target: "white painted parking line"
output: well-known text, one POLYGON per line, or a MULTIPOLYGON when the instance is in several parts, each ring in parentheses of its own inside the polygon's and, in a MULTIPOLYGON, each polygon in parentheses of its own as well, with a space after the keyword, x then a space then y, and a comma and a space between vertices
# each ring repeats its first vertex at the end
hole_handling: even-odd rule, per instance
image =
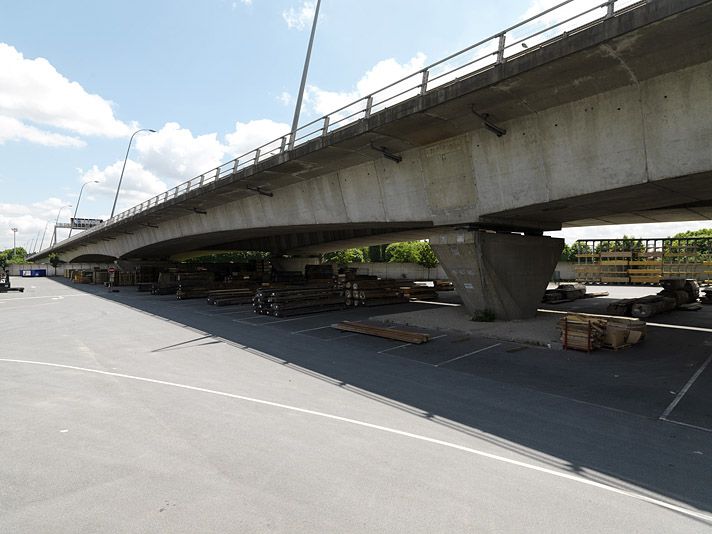
POLYGON ((497 343, 477 350, 451 359, 440 363, 435 366, 440 367, 458 360, 480 353, 489 349, 494 348, 501 345, 501 343, 497 343))
POLYGON ((302 333, 307 332, 331 328, 331 324, 328 325, 312 328, 295 331, 291 332, 291 334, 298 334, 302 333))
POLYGON ((675 408, 705 369, 712 360, 712 355, 710 355, 692 376, 661 415, 659 419, 665 420, 675 408))
POLYGON ((404 344, 403 344, 386 349, 379 351, 378 350, 378 354, 381 354, 389 351, 398 349, 412 345, 411 343, 406 343, 404 344))
POLYGON ((712 428, 708 428, 683 422, 660 417, 659 420, 670 423, 698 430, 712 433, 712 428))
POLYGON ((184 384, 149 378, 88 368, 44 362, 0 358, 0 362, 44 366, 71 370, 165 386, 205 394, 209 394, 310 416, 348 424, 443 447, 554 477, 581 484, 657 506, 708 522, 712 522, 712 515, 628 490, 623 489, 576 474, 530 463, 428 436, 338 415, 299 407, 267 400, 184 384))

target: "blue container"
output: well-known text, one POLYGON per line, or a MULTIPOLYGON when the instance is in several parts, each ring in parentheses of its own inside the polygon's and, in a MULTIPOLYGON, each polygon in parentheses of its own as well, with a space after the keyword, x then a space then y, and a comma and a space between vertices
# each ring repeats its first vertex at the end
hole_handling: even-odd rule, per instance
POLYGON ((46 277, 46 269, 31 269, 29 270, 22 270, 20 274, 22 278, 23 277, 46 277))

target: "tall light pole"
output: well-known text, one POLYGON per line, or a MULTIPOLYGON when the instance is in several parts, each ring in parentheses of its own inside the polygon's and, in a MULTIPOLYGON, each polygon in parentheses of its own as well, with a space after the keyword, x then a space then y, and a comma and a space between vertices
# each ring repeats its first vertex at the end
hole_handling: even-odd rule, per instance
POLYGON ((56 233, 58 221, 62 210, 67 207, 71 208, 73 206, 69 205, 64 205, 59 208, 59 209, 55 223, 53 237, 51 244, 50 242, 50 247, 57 242, 57 231, 56 233))
MULTIPOLYGON (((75 207, 75 211, 72 219, 76 219, 78 208, 80 202, 84 187, 89 184, 92 183, 99 183, 99 181, 98 180, 95 180, 84 183, 80 189, 80 191, 77 202, 75 207)), ((73 228, 72 221, 70 221, 70 229, 69 236, 67 237, 71 237, 72 232, 73 228)))
POLYGON ((119 182, 118 184, 114 202, 112 208, 110 218, 114 217, 114 214, 119 193, 121 186, 124 173, 127 162, 128 157, 134 136, 138 133, 144 131, 155 133, 156 131, 152 129, 139 129, 133 133, 130 139, 127 149, 126 154, 121 173, 119 182))
POLYGON ((13 227, 11 228, 10 228, 13 233, 13 257, 15 256, 16 252, 16 234, 19 228, 13 227))
POLYGON ((49 221, 46 221, 46 223, 44 231, 42 235, 42 239, 41 239, 39 251, 41 251, 46 234, 47 229, 48 227, 49 221))
POLYGON ((318 17, 321 0, 317 0, 313 22, 309 41, 298 95, 297 99, 295 112, 293 120, 289 146, 289 150, 293 149, 296 139, 296 133, 298 126, 299 118, 309 65, 318 17))

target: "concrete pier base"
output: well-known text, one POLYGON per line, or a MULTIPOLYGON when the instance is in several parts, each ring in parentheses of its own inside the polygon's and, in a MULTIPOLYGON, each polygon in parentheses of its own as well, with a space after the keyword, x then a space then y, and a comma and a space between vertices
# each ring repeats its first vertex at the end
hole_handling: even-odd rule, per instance
POLYGON ((563 248, 564 240, 547 237, 477 231, 448 231, 433 236, 431 244, 445 271, 454 284, 466 307, 473 315, 493 316, 497 320, 508 320, 534 317, 563 248))

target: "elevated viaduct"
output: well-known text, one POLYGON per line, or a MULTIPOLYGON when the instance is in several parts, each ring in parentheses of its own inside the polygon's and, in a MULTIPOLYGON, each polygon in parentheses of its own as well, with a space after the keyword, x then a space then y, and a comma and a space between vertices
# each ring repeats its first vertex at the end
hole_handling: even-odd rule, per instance
POLYGON ((508 48, 499 34, 491 63, 465 73, 461 70, 434 82, 439 64, 417 74, 405 100, 385 100, 379 109, 373 95, 363 100, 357 115, 345 120, 353 107, 324 118, 293 147, 288 136, 244 158, 228 163, 37 254, 36 259, 55 252, 66 261, 165 259, 184 252, 218 250, 266 250, 281 254, 308 255, 349 246, 428 238, 471 312, 488 307, 501 319, 532 316, 564 243, 541 233, 571 226, 711 219, 712 211, 712 0, 647 0, 618 11, 529 47, 508 48))

